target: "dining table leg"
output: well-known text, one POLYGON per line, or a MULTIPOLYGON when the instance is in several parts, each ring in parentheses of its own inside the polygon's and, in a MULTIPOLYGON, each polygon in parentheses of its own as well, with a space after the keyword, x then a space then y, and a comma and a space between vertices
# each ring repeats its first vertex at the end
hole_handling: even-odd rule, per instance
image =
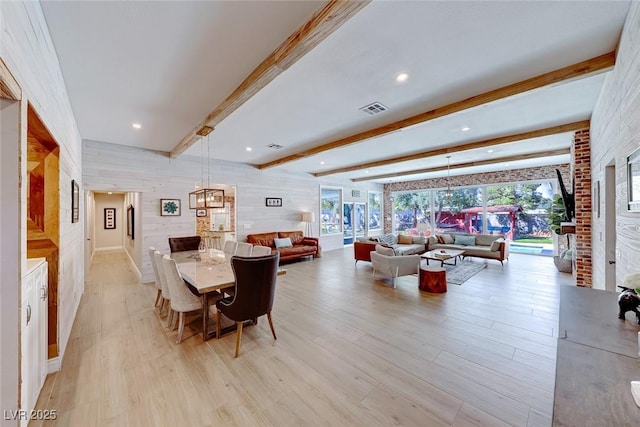
POLYGON ((207 341, 210 338, 208 330, 209 313, 208 300, 208 293, 203 293, 202 296, 202 307, 203 311, 202 315, 203 321, 203 330, 202 334, 203 338, 203 341, 207 341))

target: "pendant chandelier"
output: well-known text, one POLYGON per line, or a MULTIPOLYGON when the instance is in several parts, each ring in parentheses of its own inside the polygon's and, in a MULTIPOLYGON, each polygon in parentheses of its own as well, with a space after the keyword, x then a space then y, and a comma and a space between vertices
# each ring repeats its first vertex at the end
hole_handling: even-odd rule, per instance
POLYGON ((205 126, 196 133, 202 137, 207 136, 207 186, 204 185, 203 170, 203 157, 202 138, 201 141, 201 187, 194 191, 189 193, 189 209, 201 209, 220 208, 224 207, 224 190, 210 188, 210 144, 209 135, 213 130, 213 128, 209 126, 205 126))
POLYGON ((450 155, 448 155, 447 158, 447 188, 445 192, 445 198, 447 199, 451 199, 452 197, 452 191, 450 185, 450 155))

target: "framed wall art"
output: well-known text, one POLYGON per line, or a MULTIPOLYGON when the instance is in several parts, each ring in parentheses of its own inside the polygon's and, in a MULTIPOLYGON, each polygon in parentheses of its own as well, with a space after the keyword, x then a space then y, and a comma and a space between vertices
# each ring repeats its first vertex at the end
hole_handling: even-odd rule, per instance
POLYGON ((161 216, 181 216, 181 199, 161 199, 161 216))
POLYGON ((130 204, 127 208, 127 236, 134 240, 134 207, 130 204))
POLYGON ((266 198, 266 206, 269 207, 282 207, 282 198, 266 198))
POLYGON ((71 223, 75 223, 79 221, 79 187, 78 183, 74 180, 72 180, 71 187, 72 202, 71 209, 72 214, 71 223))
POLYGON ((206 217, 207 215, 207 209, 196 209, 196 217, 206 217))
POLYGON ((640 149, 637 149, 627 157, 627 164, 628 186, 627 190, 628 196, 628 211, 640 211, 640 149))
POLYGON ((116 209, 114 208, 104 208, 104 229, 116 229, 116 209))

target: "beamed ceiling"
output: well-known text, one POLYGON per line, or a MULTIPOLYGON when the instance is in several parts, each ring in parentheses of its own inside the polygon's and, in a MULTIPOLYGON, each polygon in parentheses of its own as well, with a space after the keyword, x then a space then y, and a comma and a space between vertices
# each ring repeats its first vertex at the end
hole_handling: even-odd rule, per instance
POLYGON ((211 158, 252 164, 260 168, 383 183, 445 176, 450 155, 452 175, 568 163, 573 131, 586 126, 607 75, 615 63, 615 51, 629 6, 629 1, 551 1, 547 2, 461 1, 450 2, 422 1, 324 2, 309 1, 177 2, 94 2, 46 1, 41 4, 58 54, 81 136, 86 139, 168 152, 170 156, 201 156, 203 144, 211 144, 211 158), (359 109, 375 102, 387 108, 371 116, 359 109), (196 135, 205 125, 215 129, 205 138, 196 135), (401 72, 409 75, 404 82, 395 80, 401 72), (141 123, 142 129, 132 129, 132 123, 141 123))

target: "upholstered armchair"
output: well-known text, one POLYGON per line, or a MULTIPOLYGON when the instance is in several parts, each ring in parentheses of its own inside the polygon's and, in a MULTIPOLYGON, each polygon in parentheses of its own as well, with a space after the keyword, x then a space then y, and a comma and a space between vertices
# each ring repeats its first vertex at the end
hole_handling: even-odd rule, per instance
POLYGON ((418 274, 420 263, 420 255, 415 254, 411 255, 401 255, 395 256, 392 248, 386 248, 380 245, 376 245, 376 250, 370 253, 373 270, 373 276, 375 277, 377 271, 391 278, 392 278, 394 288, 396 284, 396 278, 405 275, 418 274))

